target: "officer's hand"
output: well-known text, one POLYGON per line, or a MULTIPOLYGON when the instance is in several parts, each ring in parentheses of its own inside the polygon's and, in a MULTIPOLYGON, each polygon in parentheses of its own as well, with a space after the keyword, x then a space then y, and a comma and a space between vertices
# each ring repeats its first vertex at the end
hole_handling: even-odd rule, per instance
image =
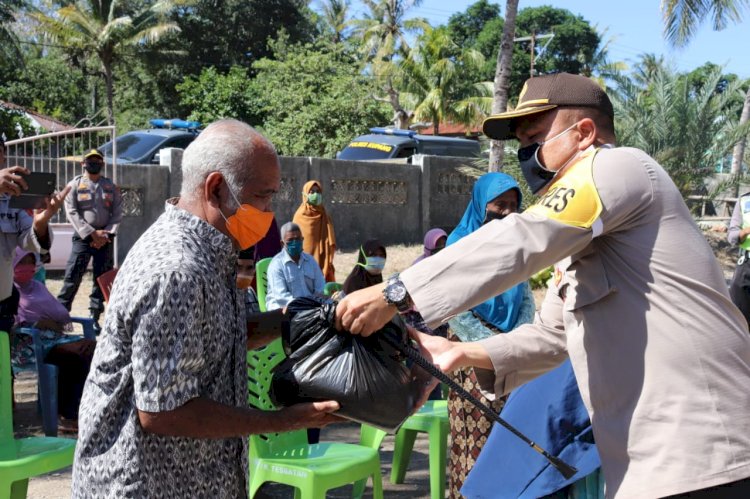
POLYGON ((306 428, 320 428, 332 423, 341 422, 343 419, 332 413, 340 409, 338 402, 332 401, 322 401, 324 402, 302 403, 293 405, 285 408, 273 414, 281 425, 280 431, 289 431, 306 428))
POLYGON ((106 232, 102 230, 96 230, 90 234, 91 240, 90 244, 94 249, 98 249, 102 247, 107 244, 108 240, 107 236, 102 234, 106 234, 106 232))
POLYGON ((7 193, 16 196, 20 195, 24 191, 28 189, 28 186, 23 176, 27 175, 31 172, 24 167, 18 166, 12 166, 14 167, 5 168, 0 170, 0 194, 5 194, 7 193))
POLYGON ((395 306, 387 304, 382 293, 385 284, 380 284, 356 291, 344 297, 338 304, 336 309, 337 323, 337 328, 347 330, 354 334, 360 334, 364 336, 368 336, 383 327, 397 312, 395 306))
POLYGON ((437 366, 444 372, 448 373, 460 367, 458 361, 460 357, 455 348, 459 343, 450 341, 445 338, 439 336, 422 333, 410 327, 407 327, 409 334, 417 343, 422 356, 437 366))
POLYGON ((46 206, 44 209, 35 210, 34 222, 48 223, 51 218, 58 212, 63 205, 64 199, 71 190, 71 186, 66 186, 61 192, 54 194, 45 200, 46 206))

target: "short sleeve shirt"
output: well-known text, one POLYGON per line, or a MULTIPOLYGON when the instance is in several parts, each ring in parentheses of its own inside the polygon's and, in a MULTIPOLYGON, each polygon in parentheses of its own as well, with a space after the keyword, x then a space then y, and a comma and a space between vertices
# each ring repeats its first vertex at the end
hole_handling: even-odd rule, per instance
POLYGON ((245 299, 235 286, 236 253, 229 239, 207 223, 167 202, 165 213, 149 228, 133 247, 120 270, 114 285, 102 334, 99 339, 80 407, 78 441, 73 472, 73 497, 133 497, 142 498, 205 497, 218 498, 246 496, 247 451, 245 438, 207 439, 162 436, 143 432, 136 411, 157 412, 173 410, 200 396, 234 407, 247 407, 245 299))

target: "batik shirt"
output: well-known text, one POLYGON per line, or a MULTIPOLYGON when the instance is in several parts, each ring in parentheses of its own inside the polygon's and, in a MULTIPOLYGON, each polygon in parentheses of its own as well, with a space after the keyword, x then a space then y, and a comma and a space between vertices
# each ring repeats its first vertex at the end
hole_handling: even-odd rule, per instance
POLYGON ((237 255, 229 239, 207 223, 167 202, 165 213, 147 230, 130 251, 114 283, 104 326, 96 350, 80 406, 79 436, 74 463, 72 489, 74 497, 193 498, 229 498, 246 497, 247 451, 245 438, 207 439, 162 436, 144 432, 139 422, 137 410, 149 412, 172 411, 198 396, 235 407, 247 407, 246 348, 246 330, 243 298, 235 286, 235 267, 237 255))

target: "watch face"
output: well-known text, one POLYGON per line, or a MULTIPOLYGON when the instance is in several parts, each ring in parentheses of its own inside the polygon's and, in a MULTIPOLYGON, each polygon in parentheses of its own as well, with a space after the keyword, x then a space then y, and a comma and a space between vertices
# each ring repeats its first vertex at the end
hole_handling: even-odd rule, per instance
POLYGON ((407 292, 405 286, 400 282, 396 282, 391 284, 388 288, 388 299, 394 303, 398 303, 404 300, 406 296, 407 292))

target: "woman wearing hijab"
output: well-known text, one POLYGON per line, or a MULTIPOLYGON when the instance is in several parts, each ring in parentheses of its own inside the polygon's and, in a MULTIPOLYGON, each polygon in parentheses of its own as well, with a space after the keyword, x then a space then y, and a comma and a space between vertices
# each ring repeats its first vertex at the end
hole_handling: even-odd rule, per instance
POLYGON ((435 254, 441 250, 446 246, 447 238, 447 233, 443 230, 439 228, 432 228, 424 235, 424 249, 423 254, 416 258, 412 264, 413 265, 426 258, 435 254))
POLYGON ((387 255, 385 246, 378 240, 373 239, 365 242, 360 248, 357 262, 344 283, 343 290, 345 294, 383 282, 382 272, 385 265, 387 255))
MULTIPOLYGON (((452 392, 449 396, 449 409, 452 443, 450 462, 450 496, 472 499, 487 497, 514 497, 533 498, 550 496, 574 484, 562 497, 603 497, 599 485, 598 475, 591 475, 596 485, 590 490, 587 480, 578 480, 596 471, 600 464, 587 411, 580 395, 571 363, 568 359, 559 367, 514 390, 505 402, 483 400, 497 410, 502 409, 501 416, 552 454, 561 457, 580 471, 573 479, 566 479, 538 455, 529 455, 527 446, 504 428, 492 429, 492 425, 476 409, 470 410, 452 392)), ((534 302, 527 283, 522 283, 449 321, 456 341, 468 341, 511 331, 520 325, 533 321, 534 302)), ((518 185, 512 177, 502 173, 488 173, 476 181, 469 205, 460 223, 447 239, 449 245, 476 230, 483 225, 517 212, 522 200, 518 185)), ((462 370, 455 374, 456 380, 476 396, 482 399, 473 370, 462 370)))
MULTIPOLYGON (((528 284, 524 282, 456 317, 451 320, 449 338, 454 341, 468 341, 511 331, 518 326, 533 320, 534 310, 534 301, 528 284)), ((476 408, 460 399, 454 392, 450 390, 448 404, 452 441, 449 459, 449 497, 462 498, 460 490, 490 433, 493 424, 476 408)), ((460 222, 447 238, 447 245, 451 245, 487 223, 492 223, 520 210, 522 199, 521 192, 515 180, 507 174, 494 172, 481 176, 474 185, 471 199, 460 222)), ((482 396, 473 369, 464 369, 453 373, 454 380, 486 404, 499 412, 505 400, 490 401, 482 396)))
MULTIPOLYGON (((95 341, 65 334, 64 330, 71 330, 71 319, 68 311, 47 289, 44 284, 33 278, 37 268, 37 256, 33 253, 17 248, 14 260, 14 284, 20 295, 18 310, 15 322, 16 327, 33 327, 41 331, 39 335, 47 353, 45 362, 56 365, 59 369, 58 382, 58 410, 61 417, 61 430, 75 430, 79 405, 84 383, 88 373, 95 346, 95 341)), ((11 352, 11 362, 15 371, 35 369, 35 358, 32 340, 30 336, 14 333, 11 352)))
POLYGON ((336 246, 333 224, 323 205, 322 188, 320 182, 312 180, 303 185, 302 203, 293 217, 293 221, 300 226, 304 240, 303 251, 313 256, 319 265, 327 282, 335 282, 335 271, 333 262, 336 246))

